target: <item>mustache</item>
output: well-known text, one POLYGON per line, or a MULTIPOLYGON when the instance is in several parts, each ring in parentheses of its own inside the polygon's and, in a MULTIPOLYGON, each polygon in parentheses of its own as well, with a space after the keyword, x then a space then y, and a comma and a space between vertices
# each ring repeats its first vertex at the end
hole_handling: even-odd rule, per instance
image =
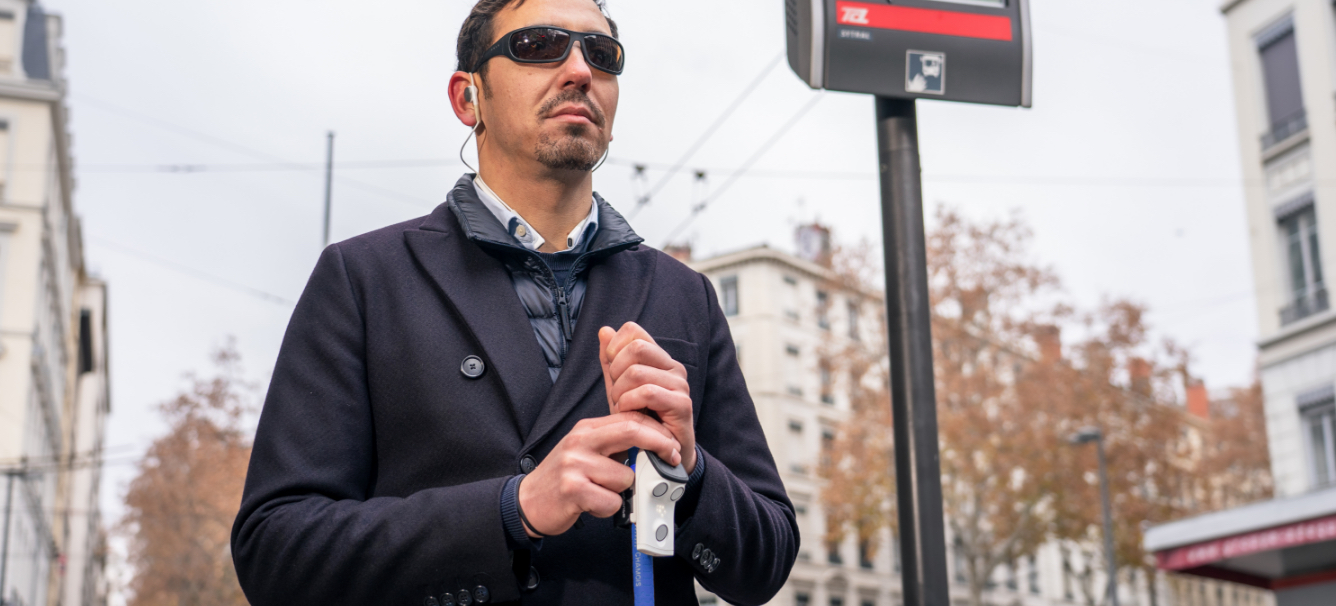
POLYGON ((558 107, 571 103, 581 105, 590 111, 597 126, 602 127, 605 120, 603 112, 597 108, 587 94, 577 89, 567 89, 545 102, 541 107, 538 113, 541 118, 549 117, 558 107))

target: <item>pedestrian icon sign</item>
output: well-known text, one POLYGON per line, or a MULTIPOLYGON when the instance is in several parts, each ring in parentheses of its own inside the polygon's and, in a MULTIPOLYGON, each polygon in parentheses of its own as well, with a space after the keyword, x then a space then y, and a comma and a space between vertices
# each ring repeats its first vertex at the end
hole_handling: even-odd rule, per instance
POLYGON ((946 60, 945 53, 909 50, 907 54, 906 85, 905 92, 924 94, 942 95, 945 91, 945 80, 946 60))

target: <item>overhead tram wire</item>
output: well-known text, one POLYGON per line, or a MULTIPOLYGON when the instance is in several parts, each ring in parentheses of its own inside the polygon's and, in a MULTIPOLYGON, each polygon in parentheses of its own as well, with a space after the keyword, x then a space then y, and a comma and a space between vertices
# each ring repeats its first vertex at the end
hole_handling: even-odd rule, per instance
POLYGON ((667 183, 670 179, 678 173, 686 163, 713 135, 720 128, 781 62, 786 54, 782 52, 761 70, 761 71, 730 105, 681 157, 675 165, 655 183, 646 194, 636 201, 636 205, 628 217, 633 219, 653 198, 667 183))
MULTIPOLYGON (((267 153, 211 135, 120 107, 116 105, 80 94, 72 94, 76 99, 108 112, 128 118, 190 138, 257 159, 272 163, 276 166, 291 170, 309 170, 305 164, 285 160, 267 153)), ((347 186, 382 195, 417 206, 434 207, 438 204, 420 198, 344 177, 335 177, 337 181, 347 186)))
POLYGON ((760 147, 743 164, 739 169, 728 178, 712 196, 703 200, 692 208, 690 213, 669 235, 664 241, 664 246, 671 244, 676 237, 693 222, 696 217, 708 207, 710 203, 718 199, 757 161, 812 109, 824 96, 824 90, 816 94, 760 147))
POLYGON ((200 270, 127 247, 89 234, 87 239, 97 244, 123 253, 191 276, 217 285, 273 303, 290 307, 295 307, 295 302, 287 298, 204 272, 200 270))

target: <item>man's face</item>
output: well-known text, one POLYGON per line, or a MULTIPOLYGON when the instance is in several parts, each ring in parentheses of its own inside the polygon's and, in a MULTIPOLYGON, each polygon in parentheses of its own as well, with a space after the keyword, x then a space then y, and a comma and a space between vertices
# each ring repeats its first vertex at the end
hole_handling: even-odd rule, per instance
MULTIPOLYGON (((591 170, 607 149, 619 96, 618 77, 588 66, 582 51, 582 42, 577 41, 566 59, 558 63, 529 64, 515 62, 504 56, 489 60, 485 82, 477 83, 483 90, 481 112, 485 128, 485 145, 495 145, 502 155, 518 159, 534 159, 551 170, 591 170)), ((592 0, 528 0, 521 6, 504 8, 494 19, 492 44, 505 37, 512 31, 529 26, 548 25, 579 32, 611 33, 607 21, 592 0)))

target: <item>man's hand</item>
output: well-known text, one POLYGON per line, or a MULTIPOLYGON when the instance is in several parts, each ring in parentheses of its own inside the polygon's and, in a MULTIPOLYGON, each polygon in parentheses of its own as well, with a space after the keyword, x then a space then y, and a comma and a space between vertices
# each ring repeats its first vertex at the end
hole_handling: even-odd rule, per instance
POLYGON ((640 326, 629 321, 618 330, 607 327, 599 329, 600 355, 611 414, 638 411, 656 416, 680 444, 681 461, 664 457, 669 464, 681 464, 689 474, 695 469, 696 459, 692 404, 685 366, 675 360, 640 326))
POLYGON ((654 452, 666 460, 679 456, 681 445, 661 423, 637 411, 581 420, 557 445, 549 455, 521 482, 518 496, 520 507, 534 528, 525 528, 531 537, 538 538, 534 530, 546 535, 558 535, 569 529, 584 511, 601 518, 611 517, 622 505, 621 493, 631 487, 634 481, 634 474, 629 467, 610 456, 637 447, 654 452))

